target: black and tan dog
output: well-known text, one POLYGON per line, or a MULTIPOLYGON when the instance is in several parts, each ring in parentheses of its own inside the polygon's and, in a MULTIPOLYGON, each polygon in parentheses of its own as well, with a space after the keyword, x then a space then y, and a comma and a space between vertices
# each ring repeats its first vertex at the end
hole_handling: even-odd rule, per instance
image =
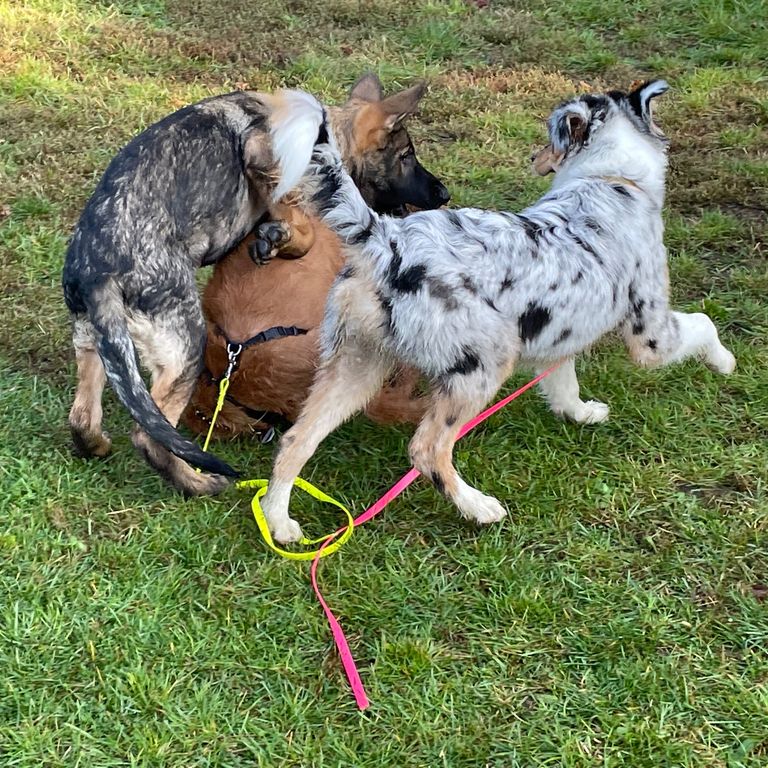
MULTIPOLYGON (((218 396, 218 380, 228 366, 228 350, 241 348, 221 413, 216 422, 218 436, 258 432, 269 435, 271 424, 295 420, 312 383, 319 357, 319 331, 328 292, 345 259, 340 240, 315 216, 308 217, 297 206, 285 212, 289 221, 274 222, 272 226, 289 225, 275 256, 305 256, 299 262, 278 258, 263 266, 255 266, 251 254, 256 241, 250 236, 217 264, 203 295, 203 308, 208 324, 205 369, 182 421, 201 434, 208 429, 218 396)), ((330 126, 338 139, 344 163, 367 203, 377 212, 399 214, 406 205, 432 210, 450 200, 447 188, 420 164, 406 126, 426 92, 423 83, 386 96, 377 75, 368 72, 353 85, 346 103, 327 109, 330 126)), ((417 373, 400 371, 366 407, 366 414, 377 422, 420 421, 427 401, 419 393, 417 373)))
MULTIPOLYGON (((285 91, 272 95, 244 91, 215 97, 185 108, 152 125, 123 148, 110 163, 78 222, 65 259, 63 285, 66 303, 73 316, 73 336, 79 381, 69 420, 76 451, 83 456, 105 456, 112 444, 102 429, 102 393, 106 378, 138 425, 133 434, 134 445, 160 474, 185 494, 217 493, 235 473, 227 464, 181 436, 174 428, 192 393, 201 368, 206 331, 194 274, 200 266, 215 263, 253 230, 263 216, 281 217, 278 202, 300 179, 323 121, 323 110, 316 100, 301 91, 285 91), (152 377, 151 396, 141 377, 136 353, 152 377), (214 474, 198 473, 188 463, 214 474)), ((263 237, 257 251, 263 253, 263 237)))

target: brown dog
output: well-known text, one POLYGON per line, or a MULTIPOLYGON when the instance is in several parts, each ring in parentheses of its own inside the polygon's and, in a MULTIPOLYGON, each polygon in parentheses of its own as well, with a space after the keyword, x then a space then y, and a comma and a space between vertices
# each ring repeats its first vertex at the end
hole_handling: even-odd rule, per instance
MULTIPOLYGON (((328 292, 345 259, 338 238, 316 218, 308 218, 297 208, 282 208, 280 225, 270 221, 259 229, 260 239, 249 238, 217 265, 204 293, 203 308, 209 326, 204 370, 183 421, 196 432, 207 432, 217 397, 218 382, 228 365, 228 342, 237 346, 252 339, 240 352, 223 409, 217 420, 217 436, 233 436, 243 432, 261 432, 268 438, 271 434, 270 426, 281 420, 294 421, 310 389, 318 359, 318 334, 328 292), (273 255, 281 256, 262 266, 254 264, 264 253, 264 239, 280 242, 273 255)), ((415 111, 426 89, 421 84, 383 99, 381 83, 375 75, 365 75, 354 85, 347 103, 327 110, 346 165, 367 203, 379 212, 402 213, 407 205, 425 209, 437 208, 449 200, 447 189, 418 163, 403 121, 415 111)), ((426 405, 418 390, 419 378, 413 371, 399 371, 369 405, 365 413, 376 422, 419 421, 426 405)))

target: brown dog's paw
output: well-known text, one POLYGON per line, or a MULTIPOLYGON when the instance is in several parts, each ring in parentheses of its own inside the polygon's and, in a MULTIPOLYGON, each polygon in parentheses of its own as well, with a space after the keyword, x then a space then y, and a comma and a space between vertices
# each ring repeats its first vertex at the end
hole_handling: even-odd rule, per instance
POLYGON ((279 254, 280 247, 290 240, 291 234, 289 225, 280 221, 268 221, 256 227, 255 234, 256 239, 249 245, 249 254, 253 262, 258 265, 264 265, 279 254))

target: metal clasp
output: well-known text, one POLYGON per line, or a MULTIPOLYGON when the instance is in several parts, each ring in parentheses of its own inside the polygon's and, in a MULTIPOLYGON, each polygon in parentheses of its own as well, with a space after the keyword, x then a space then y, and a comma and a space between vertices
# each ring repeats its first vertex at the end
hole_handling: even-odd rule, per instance
POLYGON ((228 365, 223 377, 223 379, 229 379, 236 368, 238 359, 243 349, 243 345, 230 343, 228 341, 227 345, 228 365))

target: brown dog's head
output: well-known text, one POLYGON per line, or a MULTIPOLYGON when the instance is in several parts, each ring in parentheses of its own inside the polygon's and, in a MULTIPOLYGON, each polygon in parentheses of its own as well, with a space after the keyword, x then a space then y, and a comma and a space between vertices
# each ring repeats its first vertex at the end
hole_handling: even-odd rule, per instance
POLYGON ((435 209, 448 202, 451 197, 446 187, 417 161, 413 144, 404 125, 405 120, 414 113, 426 90, 425 84, 421 83, 385 98, 380 80, 375 74, 370 73, 361 77, 353 87, 348 100, 343 106, 330 112, 345 164, 367 203, 374 209, 382 213, 402 213, 406 205, 424 209, 435 209))

